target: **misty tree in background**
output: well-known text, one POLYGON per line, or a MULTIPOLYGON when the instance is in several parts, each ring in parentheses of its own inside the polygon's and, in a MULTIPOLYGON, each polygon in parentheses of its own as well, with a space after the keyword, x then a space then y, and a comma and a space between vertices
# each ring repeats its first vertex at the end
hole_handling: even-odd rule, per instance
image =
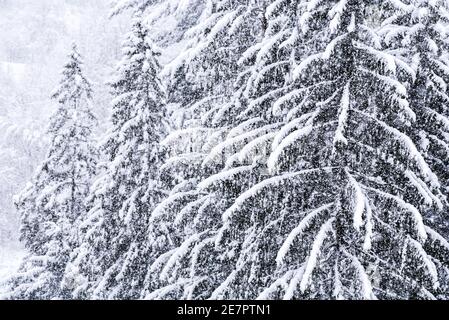
MULTIPOLYGON (((9 116, 0 117, 0 131, 4 133, 0 138, 0 219, 0 245, 11 246, 17 246, 16 242, 19 237, 19 230, 13 227, 18 226, 20 218, 17 213, 14 206, 13 197, 17 192, 17 188, 26 184, 28 177, 32 176, 37 166, 41 161, 45 154, 47 147, 47 138, 41 131, 40 124, 36 121, 25 120, 16 115, 12 118, 9 116)), ((20 108, 16 103, 12 103, 11 107, 16 110, 20 108)))
MULTIPOLYGON (((65 62, 66 51, 74 40, 80 49, 88 54, 84 56, 84 63, 89 69, 89 76, 94 93, 93 111, 99 119, 99 129, 94 133, 96 137, 105 132, 108 127, 108 121, 102 121, 109 116, 109 107, 110 97, 108 88, 104 83, 104 79, 109 76, 116 60, 120 58, 120 41, 129 24, 129 17, 118 17, 112 21, 107 16, 110 0, 101 0, 88 2, 76 0, 42 0, 37 2, 32 0, 1 0, 0 39, 0 120, 0 193, 0 220, 7 220, 0 227, 0 245, 6 249, 3 253, 12 249, 14 253, 22 253, 22 246, 19 242, 19 218, 11 196, 20 192, 31 179, 40 163, 44 160, 48 145, 45 131, 54 106, 48 103, 48 93, 57 86, 59 69, 65 62)), ((4 263, 10 265, 6 258, 4 263)))
POLYGON ((52 96, 58 103, 57 110, 51 118, 49 127, 47 131, 50 138, 50 146, 45 160, 39 168, 33 180, 16 199, 16 204, 21 216, 21 239, 30 253, 25 259, 17 274, 11 281, 10 298, 30 299, 67 298, 69 293, 61 289, 61 282, 70 253, 78 243, 77 223, 79 217, 86 213, 85 200, 96 169, 96 152, 91 137, 97 121, 91 110, 92 89, 89 82, 84 75, 82 69, 83 63, 75 45, 74 45, 62 73, 62 79, 52 96))
POLYGON ((110 83, 114 97, 112 105, 112 128, 102 144, 102 150, 107 158, 104 164, 105 169, 94 183, 89 201, 91 208, 85 220, 81 222, 80 229, 83 236, 83 243, 74 252, 67 273, 75 279, 76 286, 73 292, 74 298, 132 298, 141 285, 142 269, 146 267, 148 257, 139 251, 142 246, 153 245, 147 241, 146 232, 149 216, 154 207, 166 194, 163 181, 158 177, 158 170, 165 157, 165 150, 159 143, 167 134, 169 127, 165 115, 165 91, 158 77, 160 67, 157 58, 160 54, 148 36, 148 30, 142 25, 140 14, 135 12, 131 29, 123 45, 123 57, 117 68, 115 77, 110 83))

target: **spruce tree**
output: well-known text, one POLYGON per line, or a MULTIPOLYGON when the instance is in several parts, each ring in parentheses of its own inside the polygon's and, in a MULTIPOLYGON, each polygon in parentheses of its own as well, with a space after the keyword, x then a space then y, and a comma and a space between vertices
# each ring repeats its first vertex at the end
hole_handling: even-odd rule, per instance
POLYGON ((165 196, 164 183, 158 176, 159 167, 165 156, 165 150, 159 143, 168 131, 168 124, 165 118, 165 91, 158 77, 160 67, 157 58, 160 54, 148 35, 148 31, 142 24, 140 14, 136 12, 133 18, 132 28, 126 37, 123 48, 123 57, 116 70, 116 76, 110 83, 114 99, 112 105, 112 127, 101 148, 107 158, 102 172, 93 186, 89 203, 91 208, 86 218, 81 224, 83 242, 72 257, 71 268, 76 272, 78 285, 73 292, 75 298, 132 298, 140 285, 141 271, 147 264, 147 256, 138 254, 141 246, 146 244, 146 232, 150 211, 165 196))
POLYGON ((242 70, 244 66, 241 58, 251 45, 255 44, 263 33, 264 26, 261 12, 264 7, 264 3, 249 3, 245 1, 217 1, 209 1, 210 9, 203 22, 186 33, 191 37, 187 50, 164 68, 163 74, 169 77, 169 100, 179 107, 173 115, 177 128, 162 142, 169 148, 171 156, 164 165, 162 169, 173 176, 176 185, 172 190, 170 196, 156 208, 152 215, 164 218, 173 228, 173 233, 178 235, 173 247, 159 256, 149 269, 142 298, 152 299, 165 298, 207 298, 218 281, 222 269, 228 268, 214 252, 202 261, 203 271, 191 276, 190 267, 191 249, 196 245, 209 248, 213 246, 209 238, 221 225, 220 209, 228 205, 227 199, 222 197, 226 190, 238 192, 242 187, 237 180, 214 192, 208 192, 199 185, 201 181, 228 166, 225 156, 229 150, 224 141, 227 135, 232 136, 242 143, 251 137, 243 137, 245 130, 252 127, 243 125, 234 131, 231 125, 237 122, 241 107, 237 97, 244 95, 241 83, 248 77, 242 70))
MULTIPOLYGON (((185 241, 162 268, 162 276, 174 269, 171 289, 184 297, 197 288, 197 297, 235 299, 273 298, 332 299, 387 299, 440 298, 445 296, 446 261, 436 254, 449 248, 447 241, 423 221, 424 213, 431 209, 441 215, 441 184, 412 138, 413 126, 417 121, 406 84, 412 74, 410 65, 382 48, 382 41, 375 29, 382 25, 384 17, 402 13, 401 2, 344 0, 324 1, 294 1, 278 0, 270 4, 264 11, 266 26, 265 37, 241 56, 249 65, 244 82, 245 94, 238 98, 237 119, 229 124, 230 133, 222 145, 209 154, 208 159, 224 162, 227 166, 198 185, 208 197, 220 190, 220 200, 212 200, 207 210, 196 210, 191 221, 201 220, 205 215, 223 220, 222 227, 205 229, 205 238, 185 241), (416 196, 416 187, 410 179, 421 185, 431 198, 431 202, 416 196), (212 286, 200 287, 200 281, 213 282, 212 286), (210 262, 217 255, 221 262, 210 262)), ((170 291, 161 289, 162 294, 149 297, 160 297, 170 291)))
POLYGON ((54 96, 61 104, 50 125, 52 140, 48 158, 17 202, 23 220, 22 237, 31 253, 11 283, 11 298, 156 299, 447 299, 449 295, 449 244, 447 240, 448 180, 448 45, 447 41, 448 5, 444 0, 186 0, 119 0, 112 15, 131 9, 132 25, 123 46, 123 57, 110 84, 112 91, 112 126, 101 147, 105 159, 88 195, 97 156, 89 141, 94 119, 87 104, 92 91, 79 70, 81 63, 75 48, 64 71, 64 79, 54 96), (186 44, 183 51, 165 66, 160 65, 161 54, 155 43, 166 45, 164 59, 171 55, 169 47, 186 44), (171 20, 166 29, 159 25, 171 20))
POLYGON ((92 111, 92 91, 90 83, 84 75, 82 70, 83 62, 74 44, 68 60, 62 72, 62 79, 51 97, 58 102, 57 110, 51 118, 47 132, 50 138, 50 146, 45 160, 39 168, 33 180, 16 199, 16 206, 21 215, 21 239, 29 252, 17 274, 12 278, 10 297, 16 299, 35 299, 66 298, 70 296, 69 291, 62 290, 61 283, 65 268, 71 251, 78 243, 77 223, 79 217, 85 213, 86 209, 85 201, 96 166, 96 151, 93 145, 92 134, 97 121, 92 111))
MULTIPOLYGON (((231 295, 232 282, 241 283, 248 279, 256 281, 260 287, 266 287, 261 296, 268 297, 283 292, 285 298, 299 297, 314 298, 431 298, 441 294, 440 280, 444 278, 445 268, 437 268, 440 263, 431 250, 422 249, 427 240, 438 241, 442 238, 423 222, 423 215, 428 209, 441 210, 440 185, 437 178, 407 133, 411 131, 418 117, 412 109, 404 81, 410 77, 410 66, 382 49, 374 29, 383 21, 372 21, 373 11, 382 8, 389 15, 399 14, 404 9, 382 1, 330 1, 325 3, 310 1, 304 4, 298 27, 306 43, 311 41, 315 46, 292 71, 292 87, 273 103, 273 111, 287 114, 283 126, 274 140, 267 162, 269 171, 278 175, 262 181, 241 195, 225 213, 225 227, 220 232, 217 242, 226 241, 238 218, 249 215, 248 228, 255 234, 245 239, 235 271, 228 279, 227 284, 215 292, 216 297, 231 295), (265 204, 271 196, 280 197, 270 209, 271 215, 247 209, 249 204, 259 203, 261 194, 265 204), (417 199, 411 179, 423 186, 432 197, 431 203, 417 199), (265 233, 278 234, 277 241, 254 240, 265 233), (272 230, 275 223, 282 223, 286 230, 272 230), (277 190, 270 196, 265 192, 277 190), (257 242, 260 250, 254 249, 257 242), (295 264, 298 270, 290 269, 295 264)), ((242 290, 243 296, 251 297, 248 290, 242 290)))

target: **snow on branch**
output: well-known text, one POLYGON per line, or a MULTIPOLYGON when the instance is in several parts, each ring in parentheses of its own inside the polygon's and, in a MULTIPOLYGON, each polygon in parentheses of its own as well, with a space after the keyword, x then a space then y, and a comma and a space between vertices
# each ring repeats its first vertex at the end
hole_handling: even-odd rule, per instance
MULTIPOLYGON (((251 100, 246 109, 242 114, 245 116, 249 114, 263 103, 267 101, 276 99, 276 98, 278 94, 283 92, 287 88, 280 88, 271 91, 255 99, 251 100)), ((277 113, 272 112, 275 114, 277 113)), ((275 107, 272 108, 275 109, 275 107)))
POLYGON ((365 197, 366 218, 365 231, 365 237, 363 245, 363 249, 364 251, 368 251, 372 248, 373 228, 374 228, 373 221, 373 215, 371 207, 368 198, 365 197))
POLYGON ((180 259, 188 254, 188 249, 193 245, 200 240, 202 235, 208 232, 208 230, 207 230, 200 233, 194 234, 191 236, 186 240, 175 250, 166 263, 161 272, 159 276, 160 280, 165 280, 169 278, 168 272, 175 267, 176 263, 178 263, 180 259))
POLYGON ((303 279, 305 268, 305 266, 301 266, 298 270, 295 271, 295 273, 288 286, 283 297, 283 300, 290 300, 294 297, 294 293, 302 279, 303 279))
POLYGON ((209 163, 214 161, 222 156, 226 149, 230 148, 242 143, 246 140, 257 138, 260 134, 264 134, 269 132, 274 129, 275 129, 281 125, 276 123, 275 124, 271 124, 264 126, 234 137, 227 139, 223 142, 214 147, 210 152, 208 156, 204 159, 203 164, 205 165, 209 163))
POLYGON ((364 190, 369 190, 376 193, 380 196, 389 199, 393 201, 400 207, 406 211, 406 212, 411 213, 413 219, 415 223, 415 227, 418 234, 419 239, 423 242, 427 239, 427 235, 423 221, 422 216, 418 209, 411 204, 406 202, 402 199, 397 196, 384 192, 380 190, 364 186, 364 190))
POLYGON ((198 189, 206 189, 211 187, 211 186, 224 181, 232 179, 236 176, 240 174, 252 171, 254 168, 253 164, 249 166, 243 166, 231 169, 226 171, 220 172, 217 174, 211 176, 204 180, 199 184, 198 185, 198 189))
POLYGON ((246 132, 251 129, 252 126, 257 126, 265 121, 260 117, 255 117, 248 120, 244 121, 230 130, 228 134, 228 138, 233 138, 246 132))
POLYGON ((195 269, 196 265, 198 262, 200 253, 203 248, 210 244, 213 244, 215 241, 215 237, 208 237, 198 243, 192 250, 191 255, 190 278, 195 276, 195 269))
MULTIPOLYGON (((396 62, 397 58, 396 58, 392 55, 386 52, 379 50, 376 49, 372 47, 359 42, 356 42, 356 48, 363 50, 367 52, 373 56, 379 61, 381 61, 384 68, 383 72, 384 71, 390 72, 394 75, 396 75, 397 65, 396 67, 396 62)), ((403 93, 402 90, 401 88, 401 93, 403 93)))
POLYGON ((428 271, 429 276, 430 275, 434 289, 437 289, 439 285, 438 280, 438 275, 437 270, 435 265, 431 259, 423 248, 421 244, 417 241, 408 236, 407 239, 409 244, 415 248, 415 253, 423 263, 428 271))
POLYGON ((272 139, 276 136, 277 132, 270 132, 268 133, 257 138, 256 138, 249 143, 244 146, 238 154, 238 158, 241 163, 245 162, 245 161, 253 159, 256 153, 263 152, 264 152, 265 147, 269 145, 272 139))
POLYGON ((408 136, 397 129, 378 119, 365 112, 355 109, 353 110, 368 119, 372 120, 380 126, 387 132, 393 135, 402 146, 406 149, 409 156, 415 161, 419 168, 421 172, 429 181, 433 186, 439 186, 438 178, 436 176, 432 171, 427 163, 413 142, 408 136))
POLYGON ((349 34, 347 33, 345 33, 334 38, 327 46, 325 50, 322 54, 321 58, 324 60, 328 60, 331 56, 335 50, 336 46, 346 38, 349 34))
MULTIPOLYGON (((280 44, 279 49, 286 48, 290 48, 294 46, 298 41, 299 39, 299 35, 298 28, 294 28, 290 36, 284 41, 280 44)), ((292 59, 294 59, 293 57, 292 59)))
POLYGON ((178 290, 185 285, 189 284, 192 280, 190 279, 181 279, 176 282, 160 288, 155 290, 144 297, 144 300, 158 300, 166 298, 170 293, 176 290, 178 290))
MULTIPOLYGON (((443 115, 428 107, 424 107, 425 112, 429 113, 430 114, 434 117, 436 121, 440 123, 449 134, 449 117, 443 115)), ((448 140, 449 142, 449 139, 448 140)))
POLYGON ((235 10, 225 14, 221 17, 215 22, 204 40, 193 47, 189 50, 184 63, 189 63, 199 56, 204 50, 213 44, 218 36, 223 32, 224 32, 225 28, 232 24, 233 21, 237 18, 240 13, 240 10, 235 10))
POLYGON ((213 132, 214 130, 210 128, 196 127, 192 127, 194 128, 181 129, 183 130, 177 130, 169 134, 160 144, 164 146, 168 146, 172 144, 179 144, 180 139, 184 139, 187 137, 194 137, 199 134, 203 135, 207 135, 213 132))
POLYGON ((341 17, 346 7, 348 0, 340 0, 329 12, 328 14, 331 19, 329 25, 331 33, 333 33, 337 32, 337 30, 341 23, 341 17))
POLYGON ((273 111, 272 111, 274 115, 279 115, 281 110, 282 110, 283 105, 291 103, 291 100, 297 99, 301 97, 301 95, 305 93, 307 91, 303 88, 299 89, 296 89, 289 92, 275 101, 272 108, 273 111))
POLYGON ((188 203, 178 212, 173 222, 174 225, 180 227, 184 220, 184 218, 188 213, 195 212, 196 208, 200 207, 201 206, 208 201, 213 197, 212 195, 208 195, 195 200, 188 203))
POLYGON ((160 168, 161 172, 170 170, 171 168, 175 168, 180 165, 184 165, 187 166, 192 164, 196 164, 200 165, 205 157, 207 156, 205 155, 207 154, 191 152, 193 153, 189 153, 181 154, 177 156, 170 157, 160 168))
POLYGON ((298 225, 298 226, 293 229, 287 237, 277 254, 276 261, 278 266, 280 266, 288 252, 295 239, 299 236, 310 226, 312 222, 324 212, 328 211, 332 207, 334 203, 329 203, 312 210, 308 212, 298 225))
POLYGON ((353 265, 356 269, 359 279, 361 283, 362 291, 362 295, 364 299, 371 300, 375 300, 376 298, 372 290, 372 287, 371 282, 368 277, 364 268, 357 257, 356 257, 345 250, 343 250, 343 251, 348 258, 351 259, 353 265))
POLYGON ((275 137, 272 143, 272 150, 274 151, 279 146, 283 139, 285 139, 292 130, 299 127, 304 121, 308 120, 312 117, 316 116, 319 110, 316 110, 316 111, 301 115, 299 118, 295 118, 285 125, 277 132, 275 137))
POLYGON ((155 219, 160 217, 165 214, 169 206, 173 204, 173 203, 182 199, 196 194, 196 192, 194 191, 187 191, 189 192, 184 192, 176 193, 170 196, 164 200, 155 208, 151 214, 150 219, 150 221, 154 221, 155 219))
POLYGON ((363 72, 371 75, 378 80, 379 80, 388 88, 394 88, 395 92, 391 95, 391 99, 402 109, 410 120, 416 121, 416 115, 412 109, 409 106, 408 100, 404 99, 407 95, 407 89, 402 83, 397 80, 387 76, 382 75, 378 73, 359 67, 358 69, 363 72))
POLYGON ((295 275, 295 271, 294 270, 290 270, 285 273, 279 278, 275 280, 272 284, 262 291, 256 299, 257 300, 266 300, 270 299, 271 295, 277 292, 277 291, 279 287, 286 288, 287 286, 287 282, 295 275))
POLYGON ((252 81, 248 81, 248 88, 250 89, 259 87, 261 83, 265 79, 266 75, 271 76, 271 71, 281 66, 286 65, 290 63, 289 61, 277 61, 279 62, 271 63, 266 65, 259 71, 255 73, 255 79, 252 81))
POLYGON ((350 90, 350 84, 348 83, 345 87, 341 98, 340 107, 340 111, 338 120, 338 124, 333 141, 334 146, 338 143, 343 143, 341 144, 347 145, 347 140, 344 135, 345 129, 348 119, 348 115, 350 104, 350 96, 349 98, 350 90))
POLYGON ((148 269, 148 275, 152 275, 158 273, 159 273, 160 270, 167 262, 177 249, 177 248, 173 249, 172 249, 158 256, 154 262, 152 263, 148 269))
POLYGON ((265 57, 269 55, 269 53, 277 43, 282 41, 283 39, 284 41, 285 36, 289 34, 290 30, 283 30, 283 31, 279 33, 275 36, 269 39, 271 40, 264 42, 263 41, 263 45, 260 49, 256 57, 256 63, 261 63, 265 57))
POLYGON ((268 188, 281 185, 287 181, 298 177, 299 176, 314 173, 328 171, 332 171, 336 167, 323 167, 323 168, 303 170, 298 172, 288 173, 278 176, 272 177, 262 181, 243 193, 235 200, 233 205, 223 213, 223 221, 229 220, 234 213, 239 210, 244 203, 248 200, 256 196, 265 189, 268 188))
POLYGON ((359 184, 349 172, 346 168, 346 173, 348 177, 349 184, 354 191, 354 195, 352 198, 351 204, 353 211, 353 225, 356 230, 360 230, 360 228, 363 224, 363 214, 365 210, 366 199, 361 187, 359 184))
POLYGON ((297 118, 302 120, 308 118, 304 126, 294 131, 287 135, 288 126, 292 126, 290 127, 293 128, 298 125, 292 123, 288 124, 284 131, 281 130, 281 134, 276 137, 283 140, 281 142, 277 141, 275 145, 273 142, 272 148, 272 152, 267 162, 268 169, 272 172, 275 172, 277 169, 279 159, 284 150, 292 145, 299 140, 309 135, 315 129, 322 126, 328 125, 334 122, 330 122, 314 126, 313 125, 315 118, 319 113, 319 108, 309 116, 297 118), (286 135, 285 138, 281 136, 286 135))
POLYGON ((276 17, 276 12, 277 10, 281 10, 285 4, 286 0, 276 0, 267 6, 267 7, 265 11, 265 15, 266 19, 270 19, 272 17, 276 17))
POLYGON ((322 59, 322 53, 316 53, 318 54, 313 54, 309 56, 302 60, 300 64, 293 70, 293 79, 295 80, 299 79, 309 66, 315 62, 316 62, 322 59))
POLYGON ((231 282, 235 279, 238 274, 238 272, 241 270, 238 268, 236 269, 234 269, 230 274, 213 292, 210 297, 211 300, 216 300, 223 299, 223 297, 222 295, 224 292, 229 286, 231 282))
POLYGON ((447 250, 449 251, 449 242, 443 237, 441 235, 431 228, 427 226, 425 226, 425 229, 427 233, 432 240, 436 241, 447 250))
POLYGON ((270 172, 274 172, 277 170, 278 164, 279 159, 284 150, 292 145, 299 140, 307 136, 312 132, 313 128, 313 124, 306 123, 305 126, 291 133, 284 139, 282 141, 279 145, 271 154, 267 162, 267 165, 270 172))
POLYGON ((398 9, 404 12, 409 13, 413 11, 414 7, 412 4, 406 4, 402 1, 400 0, 388 0, 388 1, 391 5, 397 9, 398 9))
POLYGON ((413 185, 424 200, 426 205, 431 205, 435 203, 438 207, 439 209, 443 209, 443 205, 440 199, 433 194, 429 189, 427 185, 420 179, 411 171, 410 170, 406 170, 405 174, 406 176, 410 181, 412 185, 413 185))
POLYGON ((336 218, 332 217, 327 222, 323 224, 315 239, 313 243, 312 248, 306 263, 304 273, 300 283, 300 289, 303 293, 307 289, 310 283, 310 279, 313 272, 316 267, 318 258, 321 252, 321 250, 328 233, 333 232, 333 224, 336 218))

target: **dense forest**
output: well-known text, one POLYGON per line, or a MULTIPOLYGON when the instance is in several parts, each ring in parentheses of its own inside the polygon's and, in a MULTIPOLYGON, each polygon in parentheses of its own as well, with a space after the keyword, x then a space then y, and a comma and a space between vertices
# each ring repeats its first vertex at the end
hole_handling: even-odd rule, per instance
MULTIPOLYGON (((19 267, 0 282, 0 298, 7 299, 345 299, 449 299, 449 1, 443 0, 123 0, 83 7, 81 1, 49 2, 29 28, 40 30, 36 41, 1 35, 0 51, 4 69, 15 70, 2 84, 0 112, 1 143, 5 145, 0 154, 1 208, 0 245, 18 237, 26 250, 19 267), (9 88, 14 80, 21 84, 36 56, 42 70, 33 73, 34 86, 9 88), (68 9, 65 16, 51 13, 57 4, 68 9), (62 48, 67 52, 63 58, 51 59, 62 48), (53 91, 41 92, 51 84, 53 91), (17 225, 17 237, 10 226, 17 225), (82 21, 95 21, 94 27, 82 21)), ((12 22, 20 14, 5 0, 0 1, 0 16, 7 7, 12 22)))

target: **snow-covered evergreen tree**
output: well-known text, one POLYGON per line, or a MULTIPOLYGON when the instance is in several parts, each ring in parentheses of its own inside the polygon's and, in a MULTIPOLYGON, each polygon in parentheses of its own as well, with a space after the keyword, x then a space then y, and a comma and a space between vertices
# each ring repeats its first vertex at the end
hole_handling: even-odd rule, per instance
POLYGON ((94 119, 87 105, 92 91, 79 70, 80 59, 75 48, 55 96, 61 104, 50 125, 51 147, 47 160, 17 202, 23 218, 22 236, 31 253, 11 283, 11 298, 158 299, 445 299, 449 297, 448 189, 449 131, 447 86, 449 78, 448 50, 449 4, 443 0, 118 0, 111 15, 130 10, 133 24, 123 46, 123 57, 110 84, 112 91, 112 126, 100 148, 105 157, 88 195, 97 156, 89 141, 94 119))
POLYGON ((186 33, 191 38, 187 49, 164 69, 163 75, 168 76, 169 84, 170 101, 179 107, 173 115, 178 129, 171 133, 163 142, 170 150, 171 156, 164 165, 162 169, 174 177, 176 187, 172 189, 169 197, 157 207, 151 216, 162 217, 171 225, 178 236, 173 248, 161 255, 149 269, 145 287, 142 297, 147 299, 168 298, 206 298, 210 289, 216 281, 214 272, 226 267, 213 255, 209 256, 207 262, 210 268, 205 273, 189 278, 189 273, 183 271, 186 255, 195 244, 210 245, 206 240, 215 229, 221 226, 220 212, 215 206, 224 206, 227 202, 220 197, 220 192, 208 194, 198 187, 198 182, 218 171, 224 166, 224 162, 208 163, 207 159, 210 152, 215 152, 215 148, 221 144, 231 128, 227 125, 238 115, 239 106, 235 104, 234 96, 239 96, 243 93, 233 85, 239 82, 240 72, 239 57, 261 36, 263 28, 260 16, 262 4, 250 4, 246 1, 226 1, 208 1, 202 21, 186 33))
POLYGON ((135 292, 141 285, 140 276, 147 263, 147 256, 136 254, 141 245, 146 245, 146 232, 150 211, 165 195, 164 184, 158 173, 161 164, 165 156, 164 148, 158 143, 165 137, 169 125, 165 119, 165 91, 158 77, 160 67, 157 59, 159 52, 148 36, 148 30, 142 25, 140 16, 138 12, 134 15, 131 32, 127 35, 123 50, 123 58, 117 68, 115 80, 111 81, 113 99, 112 128, 101 148, 107 157, 105 168, 93 186, 90 202, 91 208, 86 218, 81 224, 83 242, 73 255, 67 277, 73 276, 77 285, 74 291, 74 298, 123 298, 134 297, 135 292))
POLYGON ((445 260, 434 254, 435 244, 440 252, 449 249, 447 241, 423 221, 423 215, 430 209, 441 215, 441 185, 422 154, 407 134, 412 132, 418 117, 412 108, 405 83, 413 74, 410 65, 383 49, 382 42, 376 30, 383 22, 380 17, 403 13, 402 2, 345 0, 321 1, 296 1, 276 0, 264 10, 266 26, 265 37, 242 55, 241 61, 250 65, 243 79, 243 95, 238 97, 237 117, 222 116, 230 122, 227 139, 211 151, 204 163, 224 162, 224 169, 201 182, 198 188, 203 190, 202 202, 192 202, 184 208, 195 207, 191 221, 217 217, 223 219, 223 226, 218 229, 208 227, 201 233, 197 231, 165 260, 161 275, 171 279, 172 284, 149 296, 150 298, 174 295, 183 297, 240 298, 375 299, 444 297, 445 260), (209 295, 210 287, 201 286, 205 282, 214 283, 216 289, 209 295), (415 186, 419 184, 422 189, 417 198, 415 186), (218 253, 221 261, 211 261, 218 253), (379 15, 374 15, 379 9, 386 10, 379 15), (219 191, 220 200, 212 198, 219 191))
POLYGON ((62 80, 52 96, 58 103, 57 109, 50 121, 48 132, 50 139, 50 146, 45 160, 39 168, 33 180, 16 199, 16 204, 21 216, 21 238, 29 252, 17 274, 11 281, 10 298, 29 299, 68 298, 71 294, 61 288, 63 274, 72 249, 78 244, 77 221, 86 211, 85 201, 96 166, 96 151, 93 146, 92 135, 97 121, 91 110, 92 92, 90 83, 83 74, 81 58, 75 45, 74 45, 62 73, 62 80))

